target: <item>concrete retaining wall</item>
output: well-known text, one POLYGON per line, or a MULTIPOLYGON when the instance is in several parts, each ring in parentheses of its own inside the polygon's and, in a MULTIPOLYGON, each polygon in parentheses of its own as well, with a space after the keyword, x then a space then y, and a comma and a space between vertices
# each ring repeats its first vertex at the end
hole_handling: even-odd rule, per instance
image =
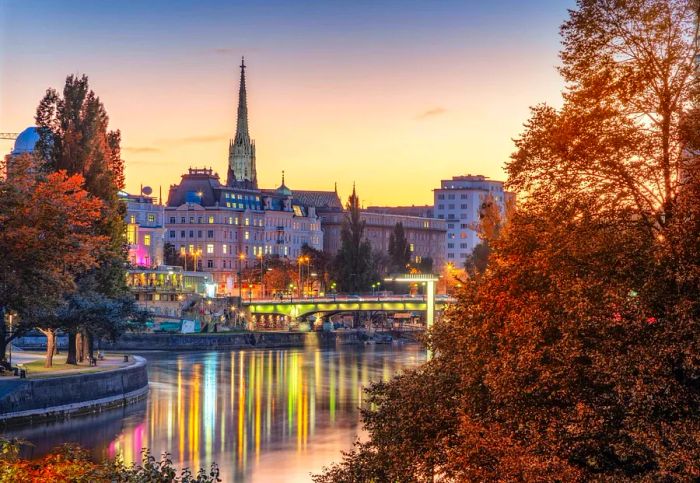
POLYGON ((148 379, 146 362, 143 358, 134 356, 134 363, 127 367, 101 372, 59 376, 40 379, 16 379, 0 382, 0 425, 5 424, 57 418, 76 413, 94 412, 107 408, 120 406, 145 397, 148 392, 148 379))
POLYGON ((125 334, 113 343, 102 342, 100 346, 102 350, 125 350, 132 351, 155 350, 225 350, 249 348, 280 348, 285 347, 328 346, 357 343, 361 342, 368 337, 361 332, 349 331, 340 331, 336 332, 264 332, 242 333, 192 334, 125 334))

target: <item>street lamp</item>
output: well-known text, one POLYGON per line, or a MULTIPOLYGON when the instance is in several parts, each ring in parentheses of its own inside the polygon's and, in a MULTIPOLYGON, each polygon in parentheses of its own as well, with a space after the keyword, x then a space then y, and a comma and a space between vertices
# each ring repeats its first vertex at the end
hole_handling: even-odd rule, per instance
POLYGON ((242 303, 242 264, 246 257, 244 253, 240 253, 238 257, 239 265, 238 273, 239 293, 239 307, 242 303))
POLYGON ((264 260, 264 256, 262 252, 260 252, 258 256, 260 260, 260 280, 261 298, 265 299, 264 298, 264 269, 263 264, 264 260))
POLYGON ((331 290, 333 295, 333 299, 335 302, 337 293, 336 288, 336 282, 332 282, 331 285, 331 290))

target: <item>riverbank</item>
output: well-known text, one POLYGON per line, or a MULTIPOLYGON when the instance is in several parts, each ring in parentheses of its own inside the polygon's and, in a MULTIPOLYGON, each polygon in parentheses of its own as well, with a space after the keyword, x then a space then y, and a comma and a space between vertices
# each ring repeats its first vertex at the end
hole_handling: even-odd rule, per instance
POLYGON ((317 347, 333 347, 339 345, 364 343, 369 337, 361 331, 311 332, 281 332, 235 332, 183 334, 152 333, 146 334, 125 334, 113 343, 101 343, 104 350, 134 351, 155 350, 195 351, 208 350, 228 350, 258 348, 317 347))
MULTIPOLYGON (((188 334, 170 333, 132 333, 124 334, 115 342, 99 341, 99 351, 146 351, 150 350, 177 351, 226 350, 258 348, 325 347, 332 347, 350 344, 360 344, 372 339, 365 330, 339 330, 331 332, 300 332, 278 331, 197 333, 188 334)), ((18 338, 13 344, 17 347, 28 350, 40 350, 45 348, 46 337, 31 337, 18 338)), ((406 333, 406 338, 415 338, 415 333, 406 333)), ((60 348, 62 342, 59 338, 58 343, 60 348)))
POLYGON ((59 419, 76 414, 99 412, 106 409, 122 406, 143 398, 148 394, 148 377, 145 359, 133 355, 131 364, 98 372, 81 372, 24 379, 16 379, 0 380, 0 427, 52 419, 59 419))

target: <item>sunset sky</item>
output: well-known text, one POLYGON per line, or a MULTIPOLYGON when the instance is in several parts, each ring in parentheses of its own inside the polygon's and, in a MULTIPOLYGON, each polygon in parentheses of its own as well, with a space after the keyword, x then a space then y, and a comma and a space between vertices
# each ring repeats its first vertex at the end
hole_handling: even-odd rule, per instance
MULTIPOLYGON (((225 180, 229 137, 234 136, 240 57, 246 56, 250 130, 257 147, 258 178, 262 187, 277 187, 284 169, 289 188, 332 190, 336 180, 341 196, 346 197, 355 180, 364 204, 432 204, 432 191, 442 178, 471 173, 504 180, 503 166, 528 115, 528 107, 541 101, 558 105, 563 84, 557 73, 559 43, 558 28, 574 1, 538 0, 527 1, 311 2, 276 1, 255 3, 155 1, 95 2, 0 0, 0 132, 18 132, 33 123, 34 109, 48 86, 61 88, 68 73, 85 73, 107 108, 111 127, 121 129, 128 191, 137 193, 141 184, 166 189, 190 166, 212 166, 225 180)), ((12 141, 0 141, 0 151, 5 154, 12 148, 12 141)))

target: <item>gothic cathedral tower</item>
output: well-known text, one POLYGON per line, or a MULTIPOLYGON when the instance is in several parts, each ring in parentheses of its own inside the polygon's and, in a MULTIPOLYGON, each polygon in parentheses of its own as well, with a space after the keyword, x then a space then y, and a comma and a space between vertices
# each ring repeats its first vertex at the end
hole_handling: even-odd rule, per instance
POLYGON ((251 141, 248 129, 248 120, 247 101, 245 79, 245 68, 244 59, 242 59, 238 109, 237 118, 237 128, 234 140, 230 140, 229 149, 227 185, 231 186, 235 185, 250 188, 257 188, 256 160, 255 155, 255 142, 251 141))

